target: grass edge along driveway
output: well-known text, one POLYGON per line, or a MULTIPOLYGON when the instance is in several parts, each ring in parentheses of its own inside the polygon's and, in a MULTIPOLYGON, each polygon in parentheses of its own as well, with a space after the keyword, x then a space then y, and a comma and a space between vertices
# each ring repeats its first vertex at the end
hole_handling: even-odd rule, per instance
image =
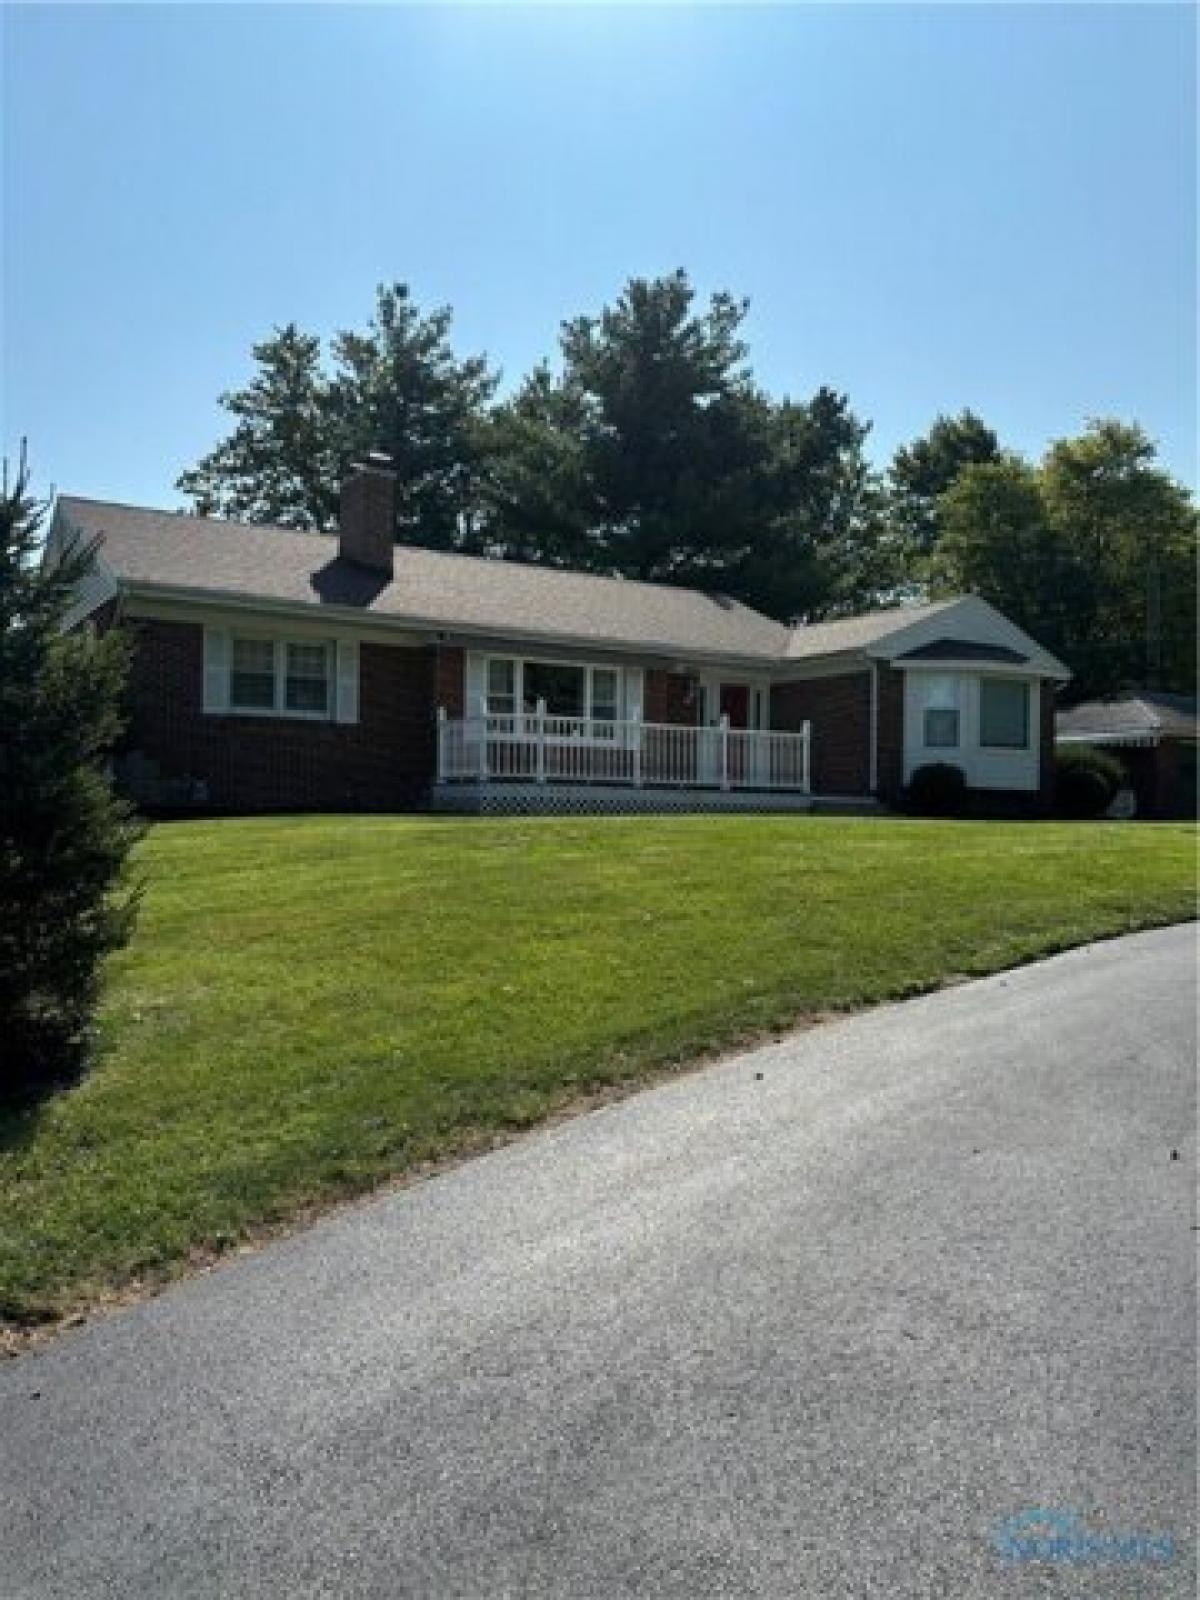
POLYGON ((139 854, 148 889, 136 938, 109 969, 101 1061, 80 1085, 21 1115, 0 1118, 0 1321, 26 1326, 172 1274, 294 1216, 537 1121, 574 1098, 823 1014, 914 994, 956 976, 984 974, 1082 942, 1194 916, 1196 830, 1190 826, 940 823, 887 819, 716 817, 469 820, 389 817, 311 817, 170 824, 152 829, 139 854))

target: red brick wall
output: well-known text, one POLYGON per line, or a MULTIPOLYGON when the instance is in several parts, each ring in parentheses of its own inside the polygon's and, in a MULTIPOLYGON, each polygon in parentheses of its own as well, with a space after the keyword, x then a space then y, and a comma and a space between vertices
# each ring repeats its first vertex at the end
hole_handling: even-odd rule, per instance
POLYGON ((699 697, 694 693, 692 680, 685 675, 652 668, 645 671, 643 715, 644 721, 691 726, 696 724, 699 711, 699 697), (689 692, 692 696, 689 704, 689 692))
POLYGON ((128 691, 130 719, 122 749, 154 760, 165 778, 200 780, 206 787, 208 810, 243 812, 287 810, 389 810, 423 804, 434 765, 433 651, 366 643, 360 646, 359 723, 343 724, 203 713, 203 629, 197 624, 139 621, 130 624, 136 644, 128 691))
POLYGON ((798 730, 806 719, 810 724, 810 766, 812 791, 817 794, 866 795, 870 787, 870 673, 862 671, 777 685, 771 691, 771 727, 781 731, 798 730))

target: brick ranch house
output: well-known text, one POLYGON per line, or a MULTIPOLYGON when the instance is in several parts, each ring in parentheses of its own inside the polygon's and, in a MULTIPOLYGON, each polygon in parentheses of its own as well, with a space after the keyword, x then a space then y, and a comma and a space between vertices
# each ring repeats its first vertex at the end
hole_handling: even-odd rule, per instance
POLYGON ((60 496, 51 524, 47 561, 81 540, 97 550, 70 624, 126 625, 134 637, 127 734, 118 769, 126 786, 148 809, 244 812, 310 809, 397 810, 804 809, 818 802, 892 801, 918 765, 953 761, 992 808, 1037 811, 1047 802, 1052 761, 1055 685, 1070 676, 1063 665, 982 600, 966 597, 792 628, 717 594, 397 546, 392 539, 393 474, 369 464, 344 483, 338 535, 326 536, 60 496))

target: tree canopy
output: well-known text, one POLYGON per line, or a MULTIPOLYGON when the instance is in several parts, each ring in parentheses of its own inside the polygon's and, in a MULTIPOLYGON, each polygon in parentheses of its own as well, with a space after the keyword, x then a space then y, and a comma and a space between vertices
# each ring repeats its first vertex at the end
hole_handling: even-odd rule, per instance
POLYGON ((1013 455, 965 467, 937 503, 942 532, 933 552, 932 573, 935 589, 972 591, 991 601, 1064 660, 1076 674, 1071 693, 1080 697, 1136 685, 1189 689, 1195 684, 1197 515, 1187 491, 1157 465, 1155 447, 1140 428, 1106 418, 1092 422, 1081 436, 1056 441, 1036 468, 1013 455))
POLYGON ((364 333, 342 330, 331 340, 329 368, 323 363, 321 341, 289 322, 252 349, 256 370, 246 387, 221 395, 220 404, 236 421, 232 432, 177 481, 199 512, 322 531, 335 525, 341 480, 350 466, 373 450, 389 453, 398 471, 397 537, 444 548, 460 543, 460 524, 468 514, 482 457, 484 418, 497 381, 483 357, 456 358, 450 344, 451 311, 443 307, 423 316, 403 283, 378 289, 375 312, 364 333))
POLYGON ((1153 445, 1138 427, 1107 420, 1054 444, 1036 467, 1003 447, 995 431, 971 409, 937 416, 925 433, 896 449, 885 477, 868 459, 868 428, 842 392, 822 384, 806 399, 770 396, 754 379, 746 336, 747 302, 723 291, 701 298, 685 272, 629 280, 611 304, 561 324, 556 361, 540 363, 502 397, 487 358, 455 354, 449 308, 423 313, 403 283, 380 287, 366 330, 339 332, 328 345, 290 323, 253 348, 255 371, 246 386, 221 397, 235 426, 178 484, 201 512, 324 531, 335 525, 340 482, 349 466, 371 452, 386 452, 398 469, 397 537, 408 542, 720 591, 784 619, 813 620, 954 589, 980 592, 1067 660, 1087 688, 1111 688, 1133 679, 1189 687, 1195 660, 1195 510, 1187 493, 1157 466, 1153 445))
POLYGON ((938 502, 965 466, 995 462, 1001 453, 997 436, 975 413, 966 408, 956 416, 939 415, 926 434, 897 449, 889 471, 890 508, 897 536, 905 542, 907 560, 916 567, 930 556, 941 532, 938 502))

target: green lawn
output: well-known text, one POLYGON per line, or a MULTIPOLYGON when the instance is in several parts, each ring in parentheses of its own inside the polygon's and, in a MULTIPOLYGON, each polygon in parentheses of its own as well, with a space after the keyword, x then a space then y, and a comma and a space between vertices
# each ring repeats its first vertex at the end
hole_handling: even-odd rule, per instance
POLYGON ((930 823, 798 817, 468 821, 389 818, 322 818, 178 824, 154 828, 140 851, 148 888, 135 943, 111 965, 101 1063, 81 1086, 0 1125, 0 1315, 16 1321, 48 1316, 129 1282, 175 1271, 193 1252, 224 1248, 253 1228, 539 1117, 573 1095, 819 1013, 915 992, 953 974, 984 973, 1079 941, 1194 915, 1196 832, 1189 826, 930 823))

